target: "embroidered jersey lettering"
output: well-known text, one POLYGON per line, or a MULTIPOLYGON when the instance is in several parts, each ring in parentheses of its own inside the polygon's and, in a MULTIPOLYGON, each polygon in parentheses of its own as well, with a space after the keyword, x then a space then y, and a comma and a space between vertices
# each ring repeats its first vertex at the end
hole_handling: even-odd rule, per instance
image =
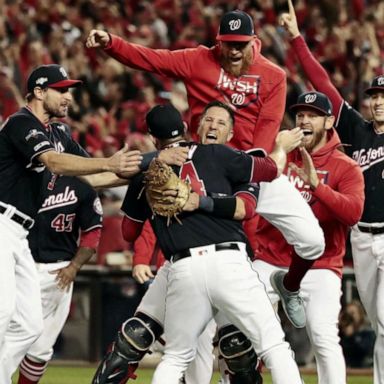
POLYGON ((198 175, 195 167, 192 161, 186 161, 180 169, 179 177, 183 180, 187 181, 191 186, 192 190, 202 196, 206 196, 206 191, 204 183, 205 182, 201 179, 200 179, 198 175))
MULTIPOLYGON (((78 247, 78 241, 80 230, 87 231, 102 225, 102 211, 97 212, 95 209, 96 201, 99 201, 96 191, 91 187, 76 177, 57 176, 54 183, 52 190, 45 188, 43 199, 44 203, 37 216, 35 221, 35 225, 31 230, 28 238, 33 257, 36 261, 45 263, 58 261, 69 260, 74 256, 78 247)), ((45 176, 47 180, 51 180, 50 172, 45 171, 45 176)))
POLYGON ((51 223, 51 227, 57 232, 72 232, 73 224, 74 221, 76 217, 76 213, 65 215, 61 213, 62 214, 59 214, 53 219, 51 223))
MULTIPOLYGON (((310 205, 314 204, 317 200, 314 198, 309 184, 305 183, 305 182, 296 172, 289 168, 287 174, 288 179, 293 185, 301 194, 306 201, 310 205)), ((317 170, 316 168, 316 172, 319 179, 320 183, 327 184, 328 177, 330 172, 323 170, 317 170)))
POLYGON ((258 92, 260 84, 260 76, 254 75, 243 75, 237 78, 232 77, 221 68, 219 79, 215 88, 222 94, 226 101, 236 108, 244 108, 257 101, 258 99, 258 92))
POLYGON ((363 172, 365 184, 365 202, 363 215, 360 221, 368 223, 379 222, 384 222, 384 202, 382 197, 384 196, 384 184, 383 180, 384 170, 384 134, 375 131, 372 121, 365 120, 360 113, 355 110, 346 102, 343 103, 338 120, 336 124, 336 128, 342 142, 347 145, 345 147, 345 152, 359 164, 363 172))

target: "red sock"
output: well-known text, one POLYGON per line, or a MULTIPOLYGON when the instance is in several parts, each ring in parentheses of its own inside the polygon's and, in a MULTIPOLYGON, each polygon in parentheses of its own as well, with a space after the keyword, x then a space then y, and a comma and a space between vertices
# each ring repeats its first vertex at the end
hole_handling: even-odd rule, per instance
POLYGON ((283 280, 284 286, 288 291, 294 292, 300 290, 300 284, 307 271, 311 268, 315 261, 316 260, 306 260, 302 258, 295 254, 292 256, 292 261, 288 271, 283 280))
POLYGON ((19 377, 18 384, 34 384, 38 383, 47 368, 48 362, 40 362, 34 361, 30 358, 26 356, 21 363, 19 367, 19 377))

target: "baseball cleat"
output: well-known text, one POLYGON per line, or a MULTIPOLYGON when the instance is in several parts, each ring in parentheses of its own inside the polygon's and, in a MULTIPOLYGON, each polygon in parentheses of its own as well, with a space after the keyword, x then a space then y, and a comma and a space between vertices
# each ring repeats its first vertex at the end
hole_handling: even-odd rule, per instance
POLYGON ((271 284, 276 293, 278 294, 281 300, 283 308, 288 318, 291 322, 296 328, 301 328, 305 327, 306 323, 306 318, 305 311, 302 298, 299 293, 301 291, 294 291, 296 292, 289 291, 285 288, 283 282, 286 272, 282 271, 276 271, 270 275, 270 280, 271 284))

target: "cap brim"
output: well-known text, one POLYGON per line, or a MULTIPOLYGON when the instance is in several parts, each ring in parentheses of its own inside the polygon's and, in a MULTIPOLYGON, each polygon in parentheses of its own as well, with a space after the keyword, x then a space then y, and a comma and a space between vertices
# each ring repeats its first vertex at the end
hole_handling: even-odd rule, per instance
POLYGON ((380 87, 378 86, 376 87, 372 87, 368 88, 364 91, 366 95, 367 94, 370 95, 377 92, 384 92, 384 87, 380 87))
POLYGON ((247 42, 253 39, 254 37, 254 35, 238 35, 232 34, 234 35, 228 34, 226 35, 217 35, 216 38, 217 41, 232 42, 247 42))
POLYGON ((80 80, 64 80, 51 84, 48 85, 48 88, 67 88, 76 87, 82 84, 82 81, 80 80))
POLYGON ((291 106, 290 109, 291 110, 295 112, 299 109, 313 110, 319 112, 323 115, 325 115, 330 116, 331 114, 324 110, 315 106, 306 104, 295 104, 291 106))

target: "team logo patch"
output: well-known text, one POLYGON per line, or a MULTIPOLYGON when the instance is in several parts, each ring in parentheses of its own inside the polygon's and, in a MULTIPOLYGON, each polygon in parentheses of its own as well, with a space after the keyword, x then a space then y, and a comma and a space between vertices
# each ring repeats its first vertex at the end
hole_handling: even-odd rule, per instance
MULTIPOLYGON (((316 201, 313 196, 312 191, 309 184, 305 183, 296 172, 289 168, 287 174, 289 180, 297 190, 301 193, 302 197, 306 200, 308 204, 313 205, 316 201)), ((328 184, 328 180, 329 172, 324 170, 316 170, 317 175, 319 179, 320 183, 328 184)))
POLYGON ((44 136, 44 133, 36 129, 31 129, 25 138, 26 141, 30 140, 31 138, 35 139, 38 135, 40 135, 44 136))
POLYGON ((48 78, 46 77, 41 77, 37 79, 35 83, 37 85, 41 85, 45 84, 48 80, 48 78))
POLYGON ((93 204, 93 208, 95 212, 99 215, 103 215, 103 210, 101 202, 99 197, 96 197, 93 204))
POLYGON ((238 30, 241 26, 241 19, 233 19, 235 20, 230 20, 229 22, 229 26, 230 30, 235 31, 233 30, 238 30))
POLYGON ((215 88, 221 93, 227 103, 238 109, 244 108, 257 101, 259 96, 260 76, 256 75, 243 75, 237 78, 234 77, 228 74, 221 68, 219 79, 217 83, 215 88))
POLYGON ((317 95, 315 94, 309 94, 305 96, 305 103, 309 104, 314 103, 317 98, 317 95))
POLYGON ((67 73, 63 67, 60 67, 59 71, 60 71, 63 77, 68 77, 67 73))

